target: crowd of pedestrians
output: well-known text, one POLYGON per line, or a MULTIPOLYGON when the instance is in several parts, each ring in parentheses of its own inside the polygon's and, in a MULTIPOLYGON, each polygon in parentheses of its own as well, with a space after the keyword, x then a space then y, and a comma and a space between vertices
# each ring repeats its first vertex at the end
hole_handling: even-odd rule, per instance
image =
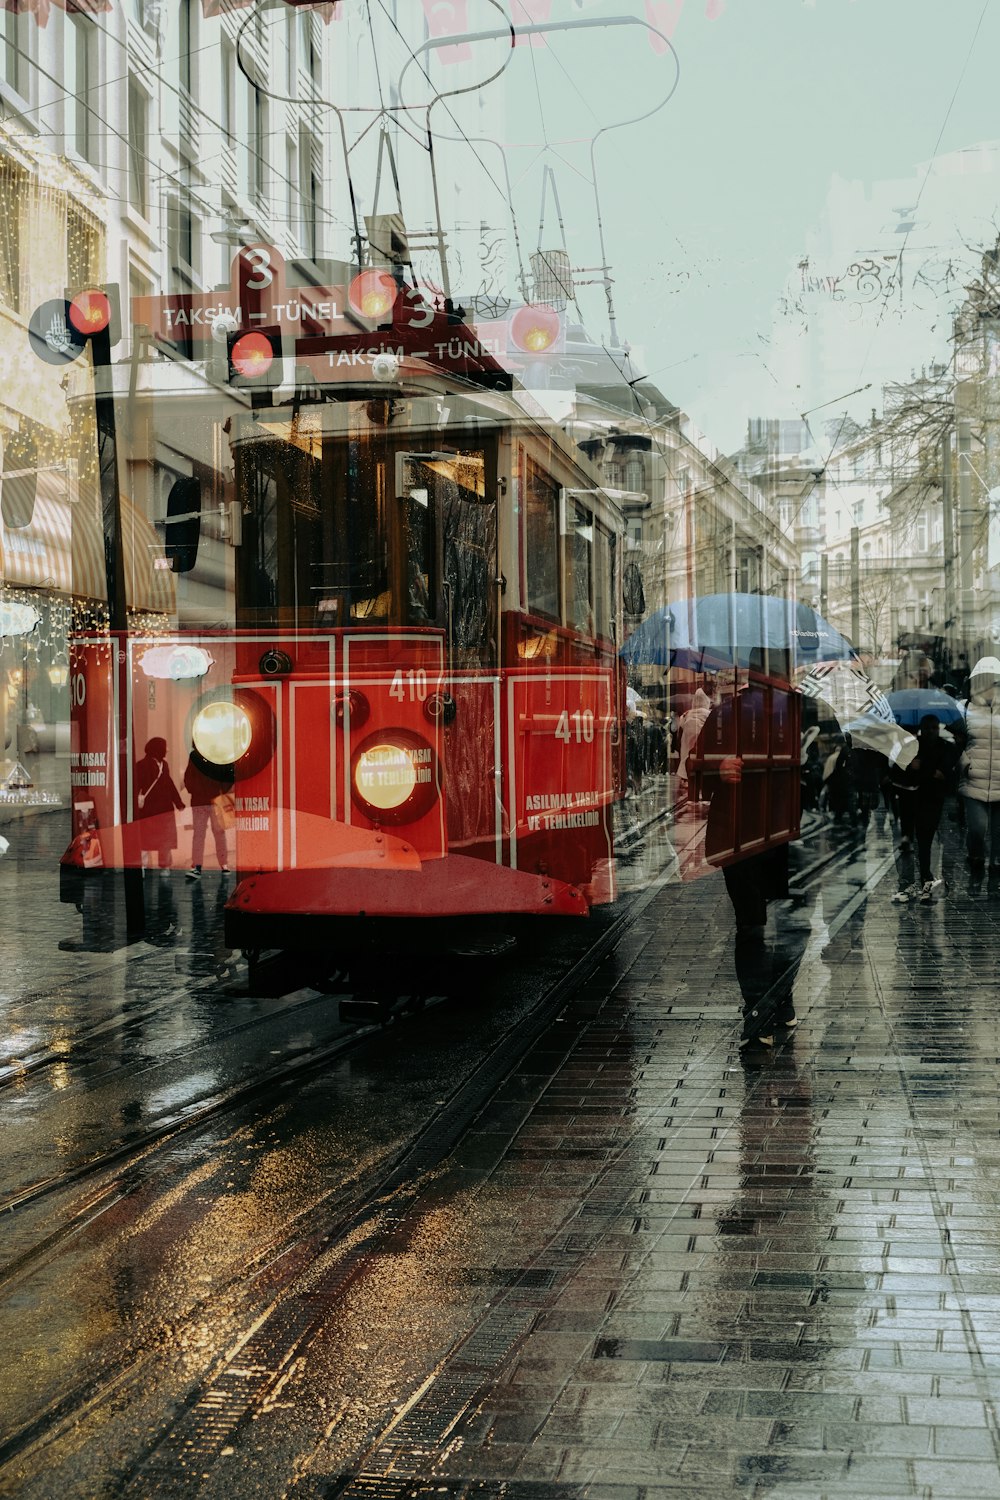
MULTIPOLYGON (((899 841, 901 888, 892 898, 896 904, 930 903, 945 890, 945 881, 934 863, 934 844, 947 808, 964 830, 967 859, 974 878, 1000 869, 1000 658, 985 656, 960 678, 934 690, 927 680, 918 683, 912 730, 916 740, 903 738, 909 753, 891 757, 842 729, 825 737, 816 723, 803 734, 801 753, 801 803, 803 812, 865 830, 873 819, 879 828, 894 827, 899 841), (938 712, 920 712, 921 705, 933 702, 938 712)), ((657 770, 668 760, 676 775, 677 799, 708 805, 704 856, 721 867, 736 919, 735 964, 743 1000, 743 1056, 749 1060, 767 1053, 778 1035, 796 1026, 791 990, 808 932, 788 901, 788 844, 744 857, 728 854, 738 813, 743 766, 740 756, 726 756, 709 771, 702 752, 711 733, 719 744, 734 743, 734 727, 721 721, 737 712, 737 698, 725 697, 715 704, 706 688, 697 688, 685 713, 678 719, 658 721, 655 741, 641 723, 633 739, 632 765, 640 776, 645 762, 637 747, 656 743, 657 770), (780 901, 783 911, 774 925, 768 923, 768 905, 780 901)))

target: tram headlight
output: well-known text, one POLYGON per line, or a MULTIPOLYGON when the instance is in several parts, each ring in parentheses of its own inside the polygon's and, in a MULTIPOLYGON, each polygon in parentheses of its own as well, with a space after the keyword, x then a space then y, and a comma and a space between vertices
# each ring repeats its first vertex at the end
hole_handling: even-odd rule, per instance
POLYGON ((206 704, 195 715, 191 728, 192 743, 197 751, 206 761, 218 766, 231 766, 246 754, 253 738, 253 726, 249 715, 237 702, 223 700, 206 704))
POLYGON ((401 746, 388 742, 379 742, 361 751, 357 757, 354 769, 354 784, 360 798, 369 806, 380 811, 397 810, 411 798, 417 786, 417 770, 409 753, 401 746))
POLYGON ((431 746, 421 736, 402 729, 373 733, 359 745, 352 758, 352 787, 354 800, 364 814, 373 821, 394 824, 416 821, 430 811, 440 794, 437 756, 431 746))

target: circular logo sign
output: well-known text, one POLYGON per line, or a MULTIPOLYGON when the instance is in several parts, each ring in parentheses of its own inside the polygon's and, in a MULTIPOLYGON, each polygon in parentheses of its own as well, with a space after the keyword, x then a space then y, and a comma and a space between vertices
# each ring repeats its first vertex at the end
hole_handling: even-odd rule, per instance
POLYGON ((42 304, 33 312, 28 325, 28 336, 33 352, 45 362, 55 365, 61 365, 76 359, 85 347, 86 340, 71 323, 69 304, 63 299, 52 299, 42 304))

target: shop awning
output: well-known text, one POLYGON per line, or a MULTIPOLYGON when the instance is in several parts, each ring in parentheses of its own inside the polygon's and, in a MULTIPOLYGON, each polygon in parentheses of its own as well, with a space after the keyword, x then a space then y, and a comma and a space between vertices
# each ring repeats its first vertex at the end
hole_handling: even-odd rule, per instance
MULTIPOLYGON (((74 506, 67 498, 65 474, 59 470, 40 470, 31 522, 26 527, 6 527, 0 519, 0 577, 7 584, 104 601, 107 595, 103 534, 96 525, 73 524, 74 506)), ((121 498, 121 518, 127 604, 132 609, 171 615, 175 609, 175 579, 164 553, 162 541, 151 524, 125 497, 121 498)))

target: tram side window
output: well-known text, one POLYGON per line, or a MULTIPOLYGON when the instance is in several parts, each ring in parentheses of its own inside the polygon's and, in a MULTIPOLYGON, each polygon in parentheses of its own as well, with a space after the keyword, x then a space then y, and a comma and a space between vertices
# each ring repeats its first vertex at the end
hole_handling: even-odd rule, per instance
POLYGON ((527 607, 529 612, 558 620, 560 616, 559 584, 558 487, 528 458, 525 473, 524 498, 527 583, 527 607))
POLYGON ((593 579, 594 521, 592 512, 575 501, 570 501, 568 537, 566 538, 567 570, 570 598, 569 625, 578 631, 589 636, 594 635, 594 613, 592 607, 593 579))
POLYGON ((482 453, 457 455, 453 477, 444 480, 442 496, 445 624, 452 652, 467 666, 486 666, 495 654, 496 623, 495 618, 496 594, 495 585, 497 540, 496 507, 485 496, 485 473, 482 453))
POLYGON ((278 499, 277 468, 280 445, 266 438, 251 443, 242 451, 237 469, 241 503, 244 516, 243 544, 240 550, 242 571, 240 611, 273 616, 278 596, 278 499))
POLYGON ((351 559, 352 585, 351 620, 385 621, 389 620, 391 604, 386 478, 386 444, 382 443, 373 451, 372 445, 353 439, 349 444, 348 480, 349 555, 351 559))
POLYGON ((403 525, 406 568, 405 589, 405 618, 409 625, 421 625, 433 622, 436 614, 438 586, 436 562, 435 477, 416 457, 402 453, 399 458, 399 475, 397 489, 403 525))
POLYGON ((405 623, 412 625, 438 624, 446 630, 450 653, 465 665, 486 665, 496 654, 495 592, 497 529, 495 504, 486 498, 484 453, 480 450, 451 453, 400 454, 399 493, 405 533, 406 577, 405 623))
POLYGON ((615 640, 617 583, 616 576, 616 536, 597 521, 595 525, 594 546, 594 623, 596 636, 610 640, 615 640))

